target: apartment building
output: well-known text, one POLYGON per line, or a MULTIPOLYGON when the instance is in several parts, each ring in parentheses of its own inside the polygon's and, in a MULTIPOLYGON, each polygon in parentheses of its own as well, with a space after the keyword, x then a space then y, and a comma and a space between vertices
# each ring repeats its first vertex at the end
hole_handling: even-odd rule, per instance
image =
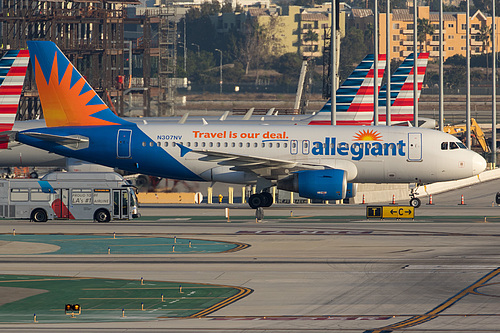
MULTIPOLYGON (((390 58, 398 58, 402 60, 408 55, 413 52, 413 8, 407 9, 394 9, 391 15, 390 40, 391 50, 390 58)), ((444 58, 446 59, 457 54, 465 56, 466 52, 466 13, 448 12, 443 14, 443 36, 444 58)), ((476 11, 470 18, 470 39, 471 55, 477 55, 486 52, 491 52, 491 38, 489 38, 484 47, 481 38, 481 28, 490 28, 492 24, 492 17, 484 14, 480 11, 476 11)), ((418 18, 423 19, 427 19, 434 29, 433 35, 427 35, 424 43, 418 43, 419 50, 430 52, 430 58, 437 58, 439 55, 439 12, 430 12, 429 6, 420 6, 417 11, 418 18)), ((361 13, 353 9, 353 14, 349 23, 361 29, 366 28, 367 24, 373 21, 373 12, 368 9, 364 9, 361 13)), ((379 18, 379 50, 386 50, 386 13, 380 13, 379 18)), ((496 45, 499 45, 500 39, 500 18, 496 17, 496 45)))
MULTIPOLYGON (((240 29, 247 19, 256 19, 261 26, 268 27, 272 23, 274 36, 273 38, 279 46, 272 47, 278 55, 286 53, 298 53, 304 56, 322 57, 325 34, 329 34, 329 30, 331 23, 331 4, 326 4, 322 5, 318 5, 312 8, 307 8, 299 6, 285 6, 281 7, 275 6, 265 6, 261 5, 247 8, 244 13, 226 13, 210 17, 212 23, 215 27, 218 34, 223 35, 233 28, 240 29), (309 31, 316 35, 317 39, 310 40, 306 37, 311 35, 309 31)), ((345 36, 345 29, 346 13, 342 11, 339 15, 340 37, 345 36)))

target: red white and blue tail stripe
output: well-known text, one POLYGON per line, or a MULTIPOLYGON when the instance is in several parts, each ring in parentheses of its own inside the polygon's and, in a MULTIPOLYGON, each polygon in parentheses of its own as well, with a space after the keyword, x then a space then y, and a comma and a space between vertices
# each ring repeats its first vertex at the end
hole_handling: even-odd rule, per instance
MULTIPOLYGON (((9 131, 12 129, 17 112, 20 99, 29 61, 29 54, 28 50, 9 50, 0 60, 0 132, 9 131)), ((4 149, 7 148, 8 142, 8 138, 0 137, 0 149, 4 149)))
MULTIPOLYGON (((337 120, 339 125, 361 125, 365 122, 370 123, 373 117, 373 98, 375 82, 374 67, 374 55, 367 55, 348 78, 344 81, 337 91, 336 99, 337 105, 336 109, 341 118, 337 120), (363 123, 359 122, 366 117, 363 123)), ((323 115, 331 113, 331 100, 329 100, 317 114, 308 120, 308 125, 321 125, 330 124, 330 118, 326 119, 323 115)), ((379 91, 383 77, 386 65, 386 54, 379 54, 378 59, 378 73, 376 83, 379 91)))
MULTIPOLYGON (((414 116, 413 111, 414 81, 414 54, 412 53, 407 57, 399 67, 391 76, 391 122, 400 122, 413 121, 414 116)), ((419 99, 421 92, 429 57, 429 53, 419 53, 417 61, 417 80, 418 84, 417 91, 417 100, 419 99)), ((386 107, 387 95, 386 84, 380 89, 379 100, 380 111, 379 116, 379 121, 386 122, 386 107)))

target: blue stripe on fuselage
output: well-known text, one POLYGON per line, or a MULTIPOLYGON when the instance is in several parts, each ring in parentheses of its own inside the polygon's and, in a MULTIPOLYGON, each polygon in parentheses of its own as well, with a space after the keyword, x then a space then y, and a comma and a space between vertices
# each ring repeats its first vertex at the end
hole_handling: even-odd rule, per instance
POLYGON ((80 159, 87 161, 136 173, 143 173, 148 175, 178 179, 198 181, 204 180, 188 169, 169 154, 165 150, 158 146, 141 130, 134 123, 129 126, 92 126, 70 127, 59 127, 32 129, 20 132, 18 136, 18 140, 23 143, 65 156, 80 159), (25 132, 33 132, 65 136, 76 135, 84 136, 89 138, 89 147, 77 150, 72 149, 53 142, 31 137, 23 134, 25 132), (131 140, 131 158, 117 158, 117 134, 119 129, 129 129, 132 131, 131 140), (146 146, 141 145, 146 141, 146 146), (153 142, 153 147, 149 142, 153 142))

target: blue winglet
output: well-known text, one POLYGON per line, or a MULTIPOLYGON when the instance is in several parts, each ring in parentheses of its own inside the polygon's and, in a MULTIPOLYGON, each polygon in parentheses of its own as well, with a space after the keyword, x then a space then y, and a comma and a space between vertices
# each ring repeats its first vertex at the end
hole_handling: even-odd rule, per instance
POLYGON ((188 153, 192 151, 192 149, 185 147, 185 146, 178 143, 176 145, 180 147, 181 153, 181 155, 179 156, 183 157, 188 153))

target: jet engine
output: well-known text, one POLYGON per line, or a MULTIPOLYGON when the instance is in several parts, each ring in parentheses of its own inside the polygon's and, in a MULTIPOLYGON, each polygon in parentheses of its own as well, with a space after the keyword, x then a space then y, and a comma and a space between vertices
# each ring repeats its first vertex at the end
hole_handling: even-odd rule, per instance
POLYGON ((358 185, 357 183, 348 183, 347 185, 347 189, 346 198, 353 198, 355 197, 357 193, 357 189, 358 185))
POLYGON ((346 173, 344 170, 336 169, 328 169, 324 170, 307 170, 297 172, 277 182, 277 188, 280 189, 298 193, 302 197, 313 199, 328 200, 340 200, 346 198, 348 185, 346 178, 346 173))

